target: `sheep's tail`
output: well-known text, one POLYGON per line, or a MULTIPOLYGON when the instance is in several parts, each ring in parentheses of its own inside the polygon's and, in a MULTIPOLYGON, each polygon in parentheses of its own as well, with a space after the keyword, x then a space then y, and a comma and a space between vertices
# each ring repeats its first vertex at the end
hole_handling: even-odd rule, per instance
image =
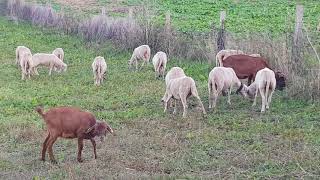
POLYGON ((197 89, 194 81, 193 81, 191 86, 190 89, 193 96, 199 97, 197 89))
POLYGON ((163 62, 161 58, 158 59, 157 68, 157 72, 160 73, 162 65, 163 65, 163 62))
POLYGON ((43 110, 43 107, 39 106, 38 107, 37 106, 35 110, 38 112, 39 116, 40 114, 44 119, 45 114, 43 110))

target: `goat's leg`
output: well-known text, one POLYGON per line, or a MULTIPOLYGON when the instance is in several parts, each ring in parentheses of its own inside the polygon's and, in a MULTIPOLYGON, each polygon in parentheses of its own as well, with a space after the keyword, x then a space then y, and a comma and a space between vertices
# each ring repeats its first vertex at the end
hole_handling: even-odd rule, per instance
POLYGON ((50 135, 48 132, 47 138, 46 136, 44 143, 43 141, 42 154, 41 160, 44 161, 45 161, 45 156, 47 148, 47 144, 50 137, 50 135))
POLYGON ((140 68, 141 71, 142 69, 143 68, 145 64, 145 60, 144 59, 140 68))
POLYGON ((83 138, 78 138, 78 154, 77 158, 78 162, 83 162, 82 157, 81 159, 81 155, 83 147, 83 138))
POLYGON ((168 102, 171 98, 173 96, 171 94, 169 95, 168 93, 167 97, 168 98, 164 100, 164 104, 165 102, 164 107, 164 114, 167 110, 168 102))
POLYGON ((256 89, 253 105, 252 103, 252 106, 256 106, 256 99, 258 94, 259 88, 257 86, 256 89))
POLYGON ((139 60, 135 59, 136 71, 138 71, 138 61, 139 60))
POLYGON ((57 138, 56 136, 51 136, 48 141, 47 145, 49 154, 49 159, 50 157, 51 162, 56 164, 57 162, 54 157, 53 152, 53 146, 54 142, 58 139, 57 138))
POLYGON ((94 154, 94 158, 97 159, 96 147, 96 143, 94 139, 93 138, 91 139, 90 140, 93 146, 94 154))

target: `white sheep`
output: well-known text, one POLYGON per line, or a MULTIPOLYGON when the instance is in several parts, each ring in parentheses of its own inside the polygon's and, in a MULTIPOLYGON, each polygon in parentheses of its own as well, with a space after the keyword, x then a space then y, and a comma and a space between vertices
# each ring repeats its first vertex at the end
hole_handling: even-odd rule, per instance
POLYGON ((151 51, 149 46, 147 45, 142 45, 134 49, 133 53, 129 61, 128 62, 129 68, 131 68, 134 62, 136 66, 136 70, 138 70, 138 61, 140 61, 142 60, 143 62, 140 69, 141 69, 147 61, 148 64, 151 56, 151 51))
POLYGON ((232 68, 224 67, 216 67, 212 69, 212 70, 209 74, 208 82, 209 98, 209 109, 214 108, 216 107, 217 99, 220 93, 224 94, 225 96, 225 91, 228 91, 228 101, 227 99, 228 104, 232 104, 231 103, 230 97, 232 89, 234 86, 238 88, 237 93, 241 92, 241 95, 246 96, 246 89, 242 88, 244 87, 243 85, 236 75, 236 74, 232 68))
POLYGON ((16 49, 16 62, 15 62, 18 67, 20 64, 21 59, 24 53, 32 54, 29 48, 28 48, 24 46, 18 46, 16 49))
POLYGON ((187 107, 188 109, 187 102, 187 98, 192 95, 193 96, 197 98, 200 105, 205 116, 206 112, 199 96, 197 90, 194 80, 190 77, 185 76, 183 77, 176 78, 169 80, 169 81, 168 85, 167 85, 165 94, 161 101, 164 103, 164 112, 168 111, 167 110, 168 101, 172 98, 175 101, 174 112, 173 112, 175 115, 177 106, 176 105, 176 101, 180 99, 182 103, 183 107, 183 118, 185 118, 187 113, 187 107))
POLYGON ((105 60, 104 57, 99 56, 95 58, 92 64, 92 68, 94 76, 94 84, 98 86, 103 82, 105 73, 106 73, 107 69, 107 65, 105 60))
POLYGON ((232 55, 244 54, 244 52, 240 50, 236 50, 226 49, 227 50, 222 50, 217 53, 216 58, 216 67, 223 66, 223 60, 232 55))
POLYGON ((272 96, 276 87, 276 80, 274 71, 273 71, 268 68, 265 68, 258 71, 255 77, 255 81, 247 88, 247 92, 250 98, 253 98, 254 95, 254 101, 252 105, 253 106, 257 105, 256 104, 256 99, 259 91, 262 99, 262 104, 261 111, 262 113, 265 112, 265 109, 269 109, 269 106, 271 102, 272 96))
POLYGON ((55 55, 53 54, 39 53, 32 55, 32 71, 37 75, 38 75, 37 68, 39 66, 45 66, 49 68, 49 75, 51 75, 52 69, 55 67, 59 70, 67 71, 67 65, 60 59, 55 55))
POLYGON ((20 60, 20 64, 22 76, 22 78, 20 79, 24 80, 27 75, 29 79, 30 79, 32 63, 32 54, 28 52, 24 52, 26 53, 23 53, 19 55, 20 60))
POLYGON ((152 61, 154 67, 155 73, 155 78, 160 77, 158 76, 162 76, 164 79, 165 72, 167 61, 167 57, 166 53, 165 53, 161 51, 160 51, 156 53, 153 58, 152 61))

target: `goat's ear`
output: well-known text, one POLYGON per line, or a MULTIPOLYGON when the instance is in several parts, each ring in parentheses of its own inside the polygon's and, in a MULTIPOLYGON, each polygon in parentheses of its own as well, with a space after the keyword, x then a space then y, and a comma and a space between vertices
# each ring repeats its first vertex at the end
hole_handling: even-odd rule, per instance
POLYGON ((87 129, 85 133, 87 134, 91 132, 96 126, 96 124, 87 129))

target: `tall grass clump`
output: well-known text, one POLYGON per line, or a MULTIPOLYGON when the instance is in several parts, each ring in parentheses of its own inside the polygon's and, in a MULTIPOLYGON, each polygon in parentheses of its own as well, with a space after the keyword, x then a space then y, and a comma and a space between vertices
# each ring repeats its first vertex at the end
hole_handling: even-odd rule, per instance
MULTIPOLYGON (((76 34, 86 40, 87 42, 100 43, 110 42, 121 50, 131 51, 136 47, 143 44, 148 44, 151 48, 153 52, 160 51, 164 51, 169 54, 169 57, 175 57, 180 60, 192 60, 209 62, 214 60, 217 49, 217 30, 214 26, 211 32, 179 32, 170 26, 170 19, 166 21, 164 25, 153 22, 149 10, 143 10, 143 17, 137 18, 132 17, 132 12, 126 17, 111 17, 106 15, 104 11, 99 15, 85 18, 79 18, 74 15, 65 15, 63 10, 56 12, 49 4, 42 6, 35 4, 26 3, 22 0, 8 0, 7 5, 7 14, 14 19, 30 21, 34 25, 59 29, 66 33, 76 34)), ((310 100, 317 100, 320 96, 320 80, 319 63, 310 46, 310 42, 305 37, 301 41, 303 42, 300 51, 301 57, 293 58, 292 42, 291 31, 292 28, 288 27, 288 32, 275 38, 268 34, 257 34, 251 33, 247 35, 243 34, 238 38, 233 33, 226 32, 226 40, 225 44, 227 49, 240 49, 247 53, 259 53, 268 60, 270 64, 274 69, 282 72, 287 75, 288 83, 287 89, 288 97, 299 97, 310 100), (291 59, 298 59, 296 62, 291 59)), ((311 34, 312 39, 316 41, 312 44, 319 44, 319 38, 316 38, 316 34, 311 34)))

